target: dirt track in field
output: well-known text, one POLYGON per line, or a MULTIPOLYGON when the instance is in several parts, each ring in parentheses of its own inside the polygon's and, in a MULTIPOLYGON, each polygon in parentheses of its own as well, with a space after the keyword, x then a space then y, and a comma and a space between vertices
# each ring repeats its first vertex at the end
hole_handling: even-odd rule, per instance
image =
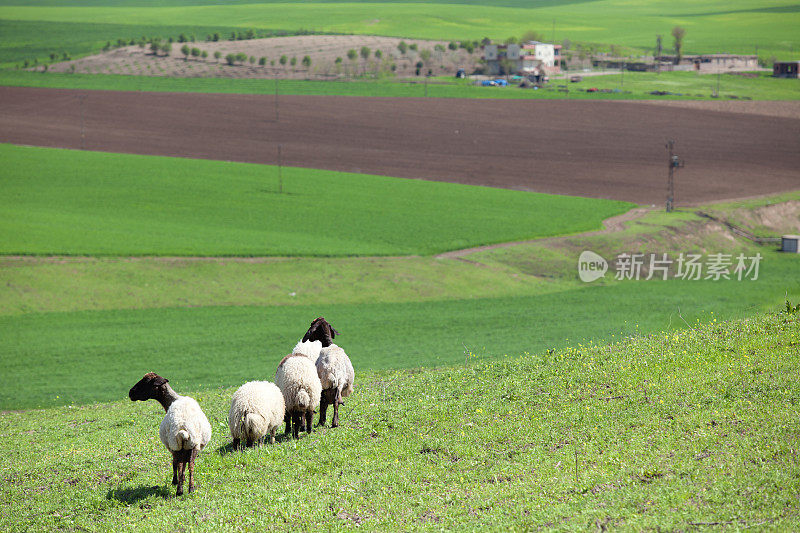
POLYGON ((92 150, 276 164, 278 143, 282 144, 283 165, 388 175, 659 204, 665 200, 667 171, 665 141, 674 137, 677 151, 686 162, 676 179, 676 201, 682 205, 800 189, 800 119, 609 101, 508 101, 452 99, 400 99, 321 96, 279 96, 280 121, 276 121, 274 96, 116 92, 0 87, 0 142, 70 148, 81 148, 81 107, 77 96, 84 93, 85 148, 92 150))

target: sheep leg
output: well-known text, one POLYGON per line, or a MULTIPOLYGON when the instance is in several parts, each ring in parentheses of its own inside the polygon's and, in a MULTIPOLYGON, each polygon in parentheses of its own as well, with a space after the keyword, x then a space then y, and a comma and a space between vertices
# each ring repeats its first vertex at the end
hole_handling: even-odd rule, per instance
MULTIPOLYGON (((185 478, 185 468, 186 466, 185 457, 182 456, 179 461, 178 466, 178 483, 176 493, 177 497, 183 495, 183 486, 185 478)), ((177 452, 180 453, 183 455, 181 452, 177 452)))
POLYGON ((286 412, 284 417, 284 421, 286 425, 285 431, 285 435, 289 435, 291 431, 291 418, 290 413, 286 412))
POLYGON ((177 485, 178 483, 177 473, 178 467, 178 457, 176 452, 172 452, 173 458, 172 464, 173 466, 173 474, 172 485, 177 485))
POLYGON ((198 452, 198 448, 193 448, 190 455, 189 462, 189 486, 188 491, 189 493, 193 492, 195 488, 194 483, 194 472, 195 462, 198 452))
POLYGON ((274 445, 275 444, 275 440, 276 428, 272 428, 270 432, 270 444, 274 445))
POLYGON ((333 403, 334 410, 334 414, 332 423, 332 427, 334 428, 339 426, 339 407, 342 403, 341 392, 338 388, 335 392, 335 397, 333 403))
POLYGON ((328 405, 325 397, 326 395, 324 390, 323 392, 320 404, 320 412, 318 426, 324 426, 326 421, 326 413, 328 405))
POLYGON ((299 431, 301 428, 301 421, 302 419, 299 413, 294 412, 291 416, 292 420, 293 428, 293 437, 297 440, 299 437, 299 431))
POLYGON ((308 410, 305 414, 305 424, 307 433, 311 433, 312 432, 313 420, 313 411, 308 410))
POLYGON ((234 450, 238 450, 240 446, 240 439, 238 438, 234 438, 233 441, 232 445, 234 450))

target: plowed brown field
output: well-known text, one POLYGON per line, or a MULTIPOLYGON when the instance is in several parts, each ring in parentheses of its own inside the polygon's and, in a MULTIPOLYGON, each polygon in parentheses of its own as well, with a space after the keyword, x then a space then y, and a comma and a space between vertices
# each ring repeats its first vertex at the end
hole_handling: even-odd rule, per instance
POLYGON ((676 150, 687 163, 676 177, 676 198, 679 205, 800 189, 800 119, 618 102, 553 100, 525 101, 446 99, 403 99, 320 96, 280 96, 277 122, 273 96, 85 91, 0 87, 0 142, 70 148, 81 148, 81 106, 77 95, 84 94, 85 149, 94 150, 275 164, 278 143, 282 144, 283 165, 387 175, 660 204, 665 200, 667 169, 665 143, 669 137, 677 141, 676 150))

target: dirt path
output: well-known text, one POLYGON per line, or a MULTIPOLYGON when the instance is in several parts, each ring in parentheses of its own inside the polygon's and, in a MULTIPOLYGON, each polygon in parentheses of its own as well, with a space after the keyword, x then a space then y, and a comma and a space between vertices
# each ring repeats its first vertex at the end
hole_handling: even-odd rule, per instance
POLYGON ((576 234, 563 236, 549 237, 520 241, 508 242, 463 249, 447 252, 433 256, 438 259, 460 259, 468 255, 479 252, 495 249, 533 243, 554 242, 559 240, 581 236, 586 236, 612 233, 620 231, 624 228, 625 223, 642 217, 654 209, 647 207, 638 207, 627 212, 607 219, 603 221, 603 229, 576 234))
POLYGON ((81 148, 81 108, 78 96, 85 93, 85 148, 90 150, 276 164, 278 143, 283 146, 283 165, 471 184, 548 193, 626 200, 642 205, 664 203, 667 172, 665 140, 677 139, 676 150, 687 163, 676 178, 676 205, 800 189, 800 119, 609 101, 545 100, 525 101, 405 98, 371 98, 326 96, 279 96, 280 121, 275 120, 273 95, 141 93, 0 87, 0 142, 67 148, 81 148))

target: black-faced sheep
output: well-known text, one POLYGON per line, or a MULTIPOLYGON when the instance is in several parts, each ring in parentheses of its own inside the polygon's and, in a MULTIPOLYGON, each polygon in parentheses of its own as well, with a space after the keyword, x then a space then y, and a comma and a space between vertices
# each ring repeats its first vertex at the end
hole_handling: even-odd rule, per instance
POLYGON ((275 382, 283 394, 286 412, 285 418, 286 424, 286 433, 292 431, 295 438, 299 438, 299 431, 304 429, 311 433, 313 414, 319 406, 322 387, 313 362, 307 355, 293 353, 283 358, 276 371, 275 382))
POLYGON ((313 321, 309 329, 303 338, 303 342, 319 341, 322 347, 315 362, 317 371, 323 390, 321 395, 319 425, 324 425, 326 420, 326 412, 328 405, 333 405, 334 413, 331 427, 339 427, 339 406, 344 404, 343 398, 351 394, 353 390, 354 380, 354 370, 350 360, 342 348, 334 344, 332 340, 338 333, 322 316, 313 321))
POLYGON ((234 393, 229 412, 229 425, 233 439, 233 448, 238 448, 243 441, 248 448, 259 441, 269 433, 271 445, 275 443, 275 434, 276 430, 284 420, 285 410, 285 402, 282 392, 275 384, 265 381, 253 381, 244 384, 234 393))
POLYGON ((178 395, 169 385, 167 379, 151 372, 144 375, 142 379, 130 389, 129 396, 132 401, 145 401, 154 398, 165 408, 166 414, 159 427, 159 435, 162 442, 173 455, 173 485, 177 485, 177 495, 182 496, 186 465, 189 467, 189 492, 194 491, 194 466, 197 455, 211 439, 211 427, 207 418, 196 401, 190 397, 178 395))

